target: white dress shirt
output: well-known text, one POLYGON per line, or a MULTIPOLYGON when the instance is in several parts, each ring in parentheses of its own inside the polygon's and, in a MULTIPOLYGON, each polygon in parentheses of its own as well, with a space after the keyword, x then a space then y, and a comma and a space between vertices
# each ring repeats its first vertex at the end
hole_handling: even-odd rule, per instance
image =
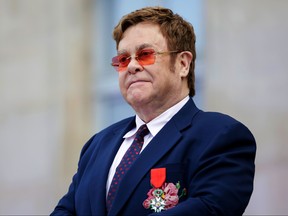
MULTIPOLYGON (((189 99, 189 95, 182 100, 167 110, 157 117, 146 124, 150 132, 144 137, 144 143, 140 153, 144 150, 149 143, 171 118, 186 104, 189 99)), ((106 196, 107 196, 109 188, 116 170, 116 169, 120 162, 122 158, 132 143, 135 137, 137 131, 140 127, 141 125, 145 124, 139 117, 140 116, 136 115, 136 128, 134 128, 128 132, 123 136, 124 140, 119 149, 110 168, 107 181, 106 188, 106 196)))

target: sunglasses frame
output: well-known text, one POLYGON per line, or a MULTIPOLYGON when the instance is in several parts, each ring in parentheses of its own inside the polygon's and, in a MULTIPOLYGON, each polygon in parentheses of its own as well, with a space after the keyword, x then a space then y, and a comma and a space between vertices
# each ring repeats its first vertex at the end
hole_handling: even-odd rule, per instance
MULTIPOLYGON (((136 59, 141 66, 147 65, 151 65, 155 63, 156 57, 156 55, 160 55, 177 53, 182 52, 177 50, 173 51, 157 51, 151 48, 145 48, 147 49, 143 49, 137 52, 134 58, 136 59), (149 53, 149 57, 153 55, 153 62, 149 63, 143 63, 139 58, 139 54, 144 53, 142 52, 147 52, 149 51, 152 53, 149 53)), ((127 54, 126 62, 127 60, 127 65, 123 66, 120 67, 120 64, 119 59, 121 56, 125 56, 125 54, 121 54, 112 58, 112 61, 111 66, 113 66, 117 72, 122 72, 126 70, 128 66, 131 61, 132 57, 131 54, 129 57, 127 54)))

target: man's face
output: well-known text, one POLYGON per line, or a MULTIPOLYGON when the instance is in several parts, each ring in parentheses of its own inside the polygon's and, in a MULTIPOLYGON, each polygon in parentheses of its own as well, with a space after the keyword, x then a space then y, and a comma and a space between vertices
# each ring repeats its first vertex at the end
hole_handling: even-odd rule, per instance
POLYGON ((181 68, 178 58, 176 58, 175 65, 171 65, 170 60, 172 56, 168 54, 156 55, 154 64, 142 65, 134 58, 141 50, 154 49, 155 51, 164 52, 168 51, 166 40, 163 36, 158 25, 147 23, 140 23, 130 27, 125 31, 122 39, 119 44, 118 50, 118 54, 124 54, 132 57, 127 67, 123 71, 119 72, 119 84, 121 92, 126 101, 137 111, 145 109, 158 111, 160 109, 164 109, 163 111, 179 101, 179 97, 183 97, 183 73, 181 76, 179 72, 181 68))

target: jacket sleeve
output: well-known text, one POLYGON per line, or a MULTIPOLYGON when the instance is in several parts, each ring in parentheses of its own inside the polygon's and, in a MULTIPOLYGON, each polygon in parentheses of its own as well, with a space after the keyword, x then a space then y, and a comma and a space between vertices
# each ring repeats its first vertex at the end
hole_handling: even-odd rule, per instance
POLYGON ((232 216, 242 215, 248 203, 253 190, 253 183, 255 168, 254 162, 256 151, 256 143, 254 138, 250 131, 242 124, 238 122, 229 126, 225 126, 222 130, 216 133, 209 139, 205 149, 200 153, 196 171, 191 180, 188 190, 188 195, 187 199, 171 209, 150 215, 199 215, 203 216, 208 215, 234 215, 232 216))

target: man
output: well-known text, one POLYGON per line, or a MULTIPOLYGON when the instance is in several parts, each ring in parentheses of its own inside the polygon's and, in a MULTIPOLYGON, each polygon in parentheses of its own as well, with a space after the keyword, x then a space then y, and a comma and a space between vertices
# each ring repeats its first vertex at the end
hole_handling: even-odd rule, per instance
POLYGON ((194 68, 196 55, 195 48, 195 37, 192 25, 168 9, 159 7, 147 7, 135 11, 123 17, 115 28, 113 34, 116 44, 118 55, 112 59, 112 64, 119 73, 119 84, 121 92, 126 101, 136 111, 136 116, 125 119, 103 130, 92 137, 86 144, 81 153, 78 170, 73 179, 68 192, 59 202, 52 215, 212 215, 242 215, 249 201, 253 189, 254 165, 256 146, 253 136, 243 124, 224 114, 200 111, 195 105, 192 98, 195 94, 194 79, 194 68), (141 133, 137 133, 140 127, 141 133))

